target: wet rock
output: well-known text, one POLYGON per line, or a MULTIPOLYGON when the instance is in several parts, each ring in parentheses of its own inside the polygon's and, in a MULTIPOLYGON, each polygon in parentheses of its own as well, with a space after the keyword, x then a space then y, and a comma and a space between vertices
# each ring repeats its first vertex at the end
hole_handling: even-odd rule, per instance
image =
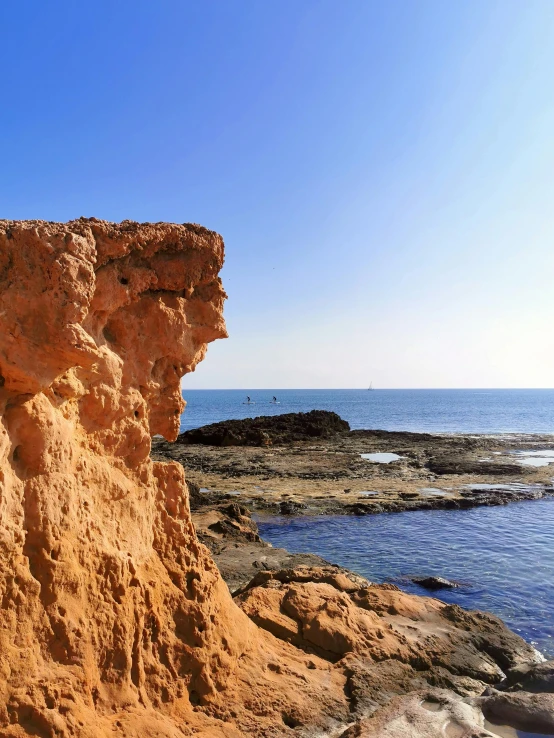
POLYGON ((428 469, 432 472, 439 475, 468 475, 470 474, 484 476, 494 475, 507 476, 520 476, 531 472, 519 464, 512 464, 500 462, 480 462, 479 460, 456 455, 457 456, 437 456, 430 458, 427 464, 428 469))
POLYGON ((438 576, 429 576, 427 577, 410 577, 410 581, 426 589, 430 590, 451 589, 460 587, 460 584, 438 576))
POLYGON ((279 503, 279 510, 280 514, 285 515, 296 515, 299 511, 307 509, 307 505, 303 503, 300 503, 290 500, 279 503))

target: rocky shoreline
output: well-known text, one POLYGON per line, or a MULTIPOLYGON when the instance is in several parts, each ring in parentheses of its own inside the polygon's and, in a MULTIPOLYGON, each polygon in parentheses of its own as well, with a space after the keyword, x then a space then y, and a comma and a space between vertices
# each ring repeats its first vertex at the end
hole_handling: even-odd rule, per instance
MULTIPOLYGON (((464 738, 517 738, 522 730, 549 736, 554 729, 554 661, 545 662, 534 648, 508 629, 500 619, 488 613, 466 610, 433 598, 407 594, 393 584, 377 584, 312 554, 291 554, 284 549, 272 547, 261 539, 247 508, 228 501, 207 508, 200 492, 190 483, 192 515, 199 539, 207 545, 237 604, 258 627, 309 656, 312 669, 324 668, 342 675, 352 720, 351 726, 319 735, 347 738, 423 738, 442 735, 464 738)), ((289 713, 284 721, 297 735, 308 736, 300 719, 289 713)), ((431 590, 458 585, 437 577, 422 584, 431 590)), ((275 663, 277 673, 283 667, 275 663)))
MULTIPOLYGON (((374 514, 384 512, 497 505, 554 494, 548 467, 526 468, 517 462, 515 452, 552 448, 552 437, 507 436, 499 437, 445 436, 377 431, 350 431, 325 417, 321 436, 310 419, 309 438, 302 438, 298 418, 293 418, 293 437, 288 437, 282 419, 274 437, 268 427, 241 432, 240 421, 235 421, 230 446, 226 427, 199 429, 174 445, 155 439, 152 452, 155 458, 171 458, 186 466, 192 516, 198 538, 208 547, 237 604, 257 626, 312 657, 314 667, 340 672, 351 711, 352 724, 324 734, 349 738, 421 738, 428 736, 516 738, 523 734, 554 735, 554 662, 545 662, 537 652, 493 615, 445 604, 438 599, 407 594, 392 584, 376 584, 312 554, 293 554, 262 541, 251 514, 374 514), (388 465, 367 463, 361 453, 395 452, 401 459, 388 465), (375 500, 360 499, 360 487, 381 488, 375 500), (425 488, 431 485, 444 494, 425 496, 425 488)), ((312 734, 290 713, 284 723, 300 736, 312 734)), ((457 584, 436 578, 428 582, 429 590, 457 584)))
POLYGON ((469 508, 484 505, 500 505, 515 501, 539 499, 554 494, 552 479, 554 467, 525 464, 539 451, 554 452, 554 436, 510 434, 501 436, 443 435, 372 430, 349 430, 347 424, 334 413, 313 412, 225 422, 181 434, 174 444, 155 438, 152 445, 152 458, 178 461, 187 469, 187 478, 202 490, 207 503, 233 499, 253 512, 276 514, 349 514, 360 515, 413 510, 469 508), (387 463, 378 463, 363 456, 393 454, 399 458, 387 463))
MULTIPOLYGON (((478 737, 500 735, 484 719, 521 729, 550 733, 553 717, 552 664, 542 663, 537 652, 496 617, 406 593, 391 584, 375 584, 314 557, 296 558, 264 544, 245 504, 263 478, 272 483, 256 494, 269 510, 334 501, 331 489, 342 489, 346 510, 369 485, 400 500, 408 485, 428 485, 430 475, 466 476, 469 463, 481 471, 479 440, 397 438, 395 450, 404 457, 399 465, 372 465, 360 456, 384 444, 379 435, 350 433, 336 416, 281 417, 277 431, 258 426, 221 434, 221 446, 156 443, 151 458, 151 435, 176 440, 183 404, 179 379, 204 357, 207 343, 226 334, 222 314, 224 293, 218 274, 224 260, 221 236, 198 225, 114 223, 84 218, 64 224, 40 221, 0 221, 0 510, 0 736, 52 738, 326 738, 348 736, 389 738, 478 737), (182 464, 171 458, 183 450, 182 464)), ((494 470, 517 482, 518 457, 489 459, 494 470)), ((528 483, 539 484, 544 470, 523 472, 528 483)))

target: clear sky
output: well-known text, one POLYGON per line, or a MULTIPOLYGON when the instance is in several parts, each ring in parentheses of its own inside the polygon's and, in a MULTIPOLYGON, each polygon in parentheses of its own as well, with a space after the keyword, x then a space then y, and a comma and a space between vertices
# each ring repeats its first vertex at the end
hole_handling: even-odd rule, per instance
POLYGON ((226 311, 230 339, 211 345, 205 362, 185 380, 185 387, 364 387, 372 380, 376 387, 553 387, 554 371, 554 0, 184 0, 51 0, 7 0, 0 4, 0 91, 0 217, 65 220, 83 215, 115 220, 198 222, 224 235, 227 254, 223 277, 229 296, 226 311))

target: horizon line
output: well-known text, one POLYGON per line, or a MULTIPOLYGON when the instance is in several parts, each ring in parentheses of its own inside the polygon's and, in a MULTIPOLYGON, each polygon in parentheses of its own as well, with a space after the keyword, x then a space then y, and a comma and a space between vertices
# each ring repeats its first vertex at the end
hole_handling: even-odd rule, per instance
POLYGON ((292 387, 288 388, 268 387, 259 388, 245 387, 241 387, 223 388, 219 387, 197 388, 189 388, 181 387, 182 391, 240 391, 244 392, 303 391, 414 391, 462 391, 466 390, 481 391, 553 391, 554 387, 403 387, 399 388, 383 387, 373 388, 370 390, 366 387, 292 387))

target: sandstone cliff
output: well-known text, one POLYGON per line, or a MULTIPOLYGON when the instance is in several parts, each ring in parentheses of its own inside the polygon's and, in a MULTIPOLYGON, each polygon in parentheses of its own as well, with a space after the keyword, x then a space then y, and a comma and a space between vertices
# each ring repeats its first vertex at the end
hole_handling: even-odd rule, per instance
MULTIPOLYGON (((342 677, 307 670, 305 655, 270 641, 234 604, 205 548, 198 543, 191 522, 183 471, 178 463, 154 463, 148 458, 152 434, 176 438, 182 409, 179 379, 204 357, 207 342, 226 335, 222 314, 224 294, 218 275, 223 259, 223 241, 217 234, 195 225, 109 223, 88 218, 66 223, 0 221, 0 598, 0 736, 239 735, 237 725, 248 732, 282 724, 285 711, 313 712, 309 695, 334 681, 339 690, 342 677), (290 668, 277 676, 273 665, 282 659, 290 668)), ((345 701, 332 697, 330 710, 340 716, 345 701)))

